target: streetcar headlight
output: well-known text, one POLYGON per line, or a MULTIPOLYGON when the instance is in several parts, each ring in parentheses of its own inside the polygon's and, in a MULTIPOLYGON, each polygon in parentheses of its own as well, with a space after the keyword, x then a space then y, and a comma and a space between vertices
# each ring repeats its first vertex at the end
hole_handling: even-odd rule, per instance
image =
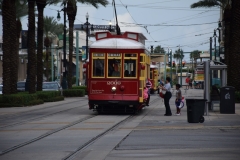
POLYGON ((116 91, 116 87, 112 87, 112 92, 115 92, 116 91))

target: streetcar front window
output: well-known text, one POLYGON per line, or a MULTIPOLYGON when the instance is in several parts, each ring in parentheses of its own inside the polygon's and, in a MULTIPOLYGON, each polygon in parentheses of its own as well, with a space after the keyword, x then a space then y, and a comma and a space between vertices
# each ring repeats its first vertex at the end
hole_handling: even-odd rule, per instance
POLYGON ((135 59, 133 60, 129 59, 125 59, 124 62, 124 77, 136 77, 136 60, 135 59))
POLYGON ((104 65, 104 59, 93 59, 93 77, 104 77, 104 67, 105 63, 104 65))
POLYGON ((108 59, 108 77, 121 77, 121 69, 122 71, 121 67, 122 69, 121 64, 121 60, 119 59, 108 59))

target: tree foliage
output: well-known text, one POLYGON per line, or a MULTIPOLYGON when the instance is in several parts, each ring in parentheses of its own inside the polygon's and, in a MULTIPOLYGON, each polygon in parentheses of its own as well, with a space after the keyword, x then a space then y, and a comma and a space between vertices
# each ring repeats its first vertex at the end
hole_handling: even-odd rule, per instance
POLYGON ((164 47, 163 49, 160 45, 159 45, 155 47, 154 52, 155 53, 165 53, 164 47))

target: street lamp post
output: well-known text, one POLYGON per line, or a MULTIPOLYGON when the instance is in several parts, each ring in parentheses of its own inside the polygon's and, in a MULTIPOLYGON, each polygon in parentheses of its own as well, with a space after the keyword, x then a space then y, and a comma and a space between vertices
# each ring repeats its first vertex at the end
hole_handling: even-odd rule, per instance
MULTIPOLYGON (((64 55, 63 64, 64 69, 63 72, 63 77, 62 82, 61 84, 63 89, 67 89, 67 69, 66 65, 67 67, 66 62, 66 2, 64 2, 64 7, 61 11, 63 11, 64 13, 64 28, 63 43, 63 51, 64 55)), ((58 20, 59 21, 61 17, 60 18, 60 14, 59 12, 60 12, 59 10, 58 12, 57 18, 58 20)))
POLYGON ((85 22, 86 28, 86 62, 88 58, 88 36, 89 30, 88 26, 91 24, 88 22, 89 15, 87 12, 86 17, 86 24, 85 22))
POLYGON ((214 57, 215 55, 214 59, 216 62, 216 55, 217 57, 216 51, 217 53, 216 48, 216 37, 217 37, 216 33, 216 29, 214 29, 214 36, 213 34, 214 40, 214 57))

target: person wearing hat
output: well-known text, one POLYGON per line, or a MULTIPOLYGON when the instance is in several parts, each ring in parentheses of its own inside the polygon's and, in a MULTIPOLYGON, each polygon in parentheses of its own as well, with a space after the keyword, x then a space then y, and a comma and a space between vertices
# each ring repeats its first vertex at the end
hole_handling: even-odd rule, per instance
POLYGON ((146 84, 147 89, 148 87, 148 97, 146 101, 146 106, 149 106, 150 96, 150 91, 152 84, 149 78, 148 77, 146 84))

